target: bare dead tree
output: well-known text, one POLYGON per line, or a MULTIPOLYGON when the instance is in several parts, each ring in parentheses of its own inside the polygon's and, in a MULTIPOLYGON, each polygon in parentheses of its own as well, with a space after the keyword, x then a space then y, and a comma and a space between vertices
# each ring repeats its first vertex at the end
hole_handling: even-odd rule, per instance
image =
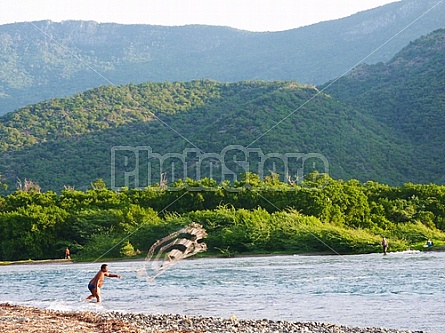
POLYGON ((31 180, 29 180, 25 179, 23 182, 19 179, 17 181, 17 190, 28 192, 40 193, 41 191, 41 187, 36 183, 31 180))
POLYGON ((167 174, 165 173, 161 173, 160 176, 160 181, 159 186, 161 190, 162 188, 162 190, 166 188, 167 188, 168 182, 167 178, 167 174))
POLYGON ((300 179, 301 178, 297 175, 296 175, 292 177, 291 175, 287 174, 286 173, 286 177, 289 184, 293 186, 299 183, 300 179))

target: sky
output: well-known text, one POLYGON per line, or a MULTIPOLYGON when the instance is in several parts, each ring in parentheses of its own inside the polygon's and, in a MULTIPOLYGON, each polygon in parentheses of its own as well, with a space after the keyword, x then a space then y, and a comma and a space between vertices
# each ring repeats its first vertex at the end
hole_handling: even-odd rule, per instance
POLYGON ((281 31, 300 27, 320 22, 349 16, 358 12, 398 1, 399 0, 0 0, 0 25, 10 23, 44 20, 51 20, 57 22, 65 20, 91 20, 102 23, 141 24, 172 26, 179 26, 193 24, 201 24, 219 26, 225 26, 252 31, 281 31))

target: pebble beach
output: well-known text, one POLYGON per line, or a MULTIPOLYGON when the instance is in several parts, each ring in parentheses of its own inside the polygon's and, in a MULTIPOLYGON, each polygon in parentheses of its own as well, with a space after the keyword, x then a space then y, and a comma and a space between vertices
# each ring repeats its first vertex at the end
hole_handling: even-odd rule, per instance
POLYGON ((416 331, 367 327, 352 327, 327 323, 274 321, 266 319, 260 320, 239 320, 235 317, 229 318, 216 318, 194 317, 179 315, 157 315, 113 312, 73 312, 57 311, 14 305, 6 303, 0 305, 0 333, 28 333, 32 332, 69 333, 81 332, 86 333, 121 333, 125 332, 142 333, 232 333, 238 332, 243 333, 428 333, 423 331, 416 331))

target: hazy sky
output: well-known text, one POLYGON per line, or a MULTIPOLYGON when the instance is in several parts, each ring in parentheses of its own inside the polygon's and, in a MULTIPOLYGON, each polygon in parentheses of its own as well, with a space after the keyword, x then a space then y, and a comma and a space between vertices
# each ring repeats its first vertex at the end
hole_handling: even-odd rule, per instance
POLYGON ((319 22, 348 16, 360 11, 377 7, 398 0, 0 0, 0 24, 49 19, 58 22, 64 20, 93 20, 99 22, 111 22, 127 24, 175 25, 200 24, 226 26, 253 31, 277 31, 290 29, 319 22))

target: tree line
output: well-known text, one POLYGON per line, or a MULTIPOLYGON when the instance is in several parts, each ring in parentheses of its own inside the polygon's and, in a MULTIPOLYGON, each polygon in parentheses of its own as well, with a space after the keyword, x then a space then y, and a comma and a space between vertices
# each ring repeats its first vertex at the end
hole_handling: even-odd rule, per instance
POLYGON ((437 245, 441 245, 445 239, 445 186, 432 184, 407 184, 396 187, 374 182, 361 183, 356 180, 335 180, 324 174, 313 173, 300 184, 290 184, 280 181, 277 175, 272 174, 261 179, 257 174, 247 173, 233 184, 223 183, 217 184, 214 180, 206 178, 198 181, 190 179, 180 180, 166 187, 155 185, 142 189, 123 188, 118 191, 109 190, 101 179, 95 181, 90 189, 83 191, 67 188, 59 193, 52 191, 41 192, 38 187, 22 188, 0 198, 0 261, 16 260, 62 258, 66 247, 70 248, 74 259, 131 257, 144 254, 155 241, 193 222, 201 223, 209 235, 205 241, 210 255, 231 255, 247 253, 283 253, 328 252, 341 254, 368 253, 380 250, 380 240, 384 236, 390 240, 390 250, 403 250, 407 248, 420 248, 429 238, 437 245))

